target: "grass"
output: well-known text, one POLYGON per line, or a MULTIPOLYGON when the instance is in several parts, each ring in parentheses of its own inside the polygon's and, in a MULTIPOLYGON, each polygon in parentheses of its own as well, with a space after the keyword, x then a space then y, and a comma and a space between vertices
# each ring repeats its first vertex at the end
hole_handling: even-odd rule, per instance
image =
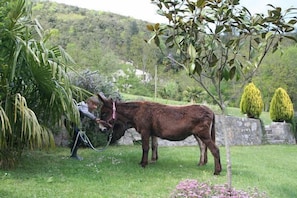
MULTIPOLYGON (((45 198, 50 197, 76 198, 89 197, 120 197, 139 198, 143 197, 147 198, 152 197, 164 198, 169 197, 174 188, 181 180, 188 179, 197 179, 204 182, 210 182, 214 184, 222 184, 226 183, 226 164, 225 151, 224 147, 220 147, 222 164, 224 169, 220 176, 213 176, 213 158, 209 153, 209 162, 206 166, 200 167, 196 166, 199 154, 198 147, 160 147, 159 152, 159 161, 154 164, 150 164, 144 169, 138 165, 141 155, 141 148, 138 144, 137 146, 111 146, 102 152, 95 152, 89 149, 80 149, 79 154, 84 157, 84 161, 78 161, 68 158, 69 152, 69 148, 58 148, 48 151, 28 151, 23 154, 20 165, 15 170, 0 170, 0 197, 7 197, 11 198, 24 197, 41 197, 45 198)), ((237 146, 231 147, 233 186, 237 189, 246 190, 250 188, 257 187, 261 192, 265 191, 271 198, 286 197, 297 197, 297 193, 296 188, 297 184, 296 175, 297 174, 296 157, 297 148, 296 145, 263 145, 261 146, 237 146)))

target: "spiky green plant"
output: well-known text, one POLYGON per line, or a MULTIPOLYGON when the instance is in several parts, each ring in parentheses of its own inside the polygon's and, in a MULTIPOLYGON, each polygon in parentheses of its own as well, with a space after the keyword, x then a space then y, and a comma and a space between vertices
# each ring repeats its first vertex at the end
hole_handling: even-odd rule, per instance
POLYGON ((240 103, 240 109, 242 113, 247 114, 248 117, 253 118, 259 118, 259 117, 262 112, 264 104, 262 99, 260 90, 253 84, 255 83, 249 83, 244 89, 243 95, 242 95, 240 103))
POLYGON ((292 119, 294 114, 293 104, 290 98, 285 89, 281 88, 277 88, 272 98, 270 105, 270 117, 272 121, 277 122, 282 122, 284 121, 291 122, 292 119))
POLYGON ((24 148, 38 148, 53 145, 53 138, 50 128, 60 120, 62 115, 66 115, 73 121, 78 122, 78 113, 72 99, 73 92, 79 90, 72 86, 66 72, 67 67, 66 64, 72 61, 71 57, 59 46, 48 48, 46 44, 48 36, 44 34, 43 29, 37 21, 33 21, 31 15, 31 6, 30 1, 22 0, 0 0, 0 130, 0 167, 13 167, 16 163, 19 156, 24 148))

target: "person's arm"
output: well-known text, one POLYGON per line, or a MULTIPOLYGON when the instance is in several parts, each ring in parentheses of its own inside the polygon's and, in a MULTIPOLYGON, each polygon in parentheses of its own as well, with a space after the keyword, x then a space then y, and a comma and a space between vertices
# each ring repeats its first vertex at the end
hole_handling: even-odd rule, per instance
POLYGON ((91 119, 95 121, 96 121, 96 117, 97 118, 93 113, 89 112, 87 104, 84 102, 82 102, 78 104, 78 109, 82 115, 83 114, 85 116, 86 116, 91 119))

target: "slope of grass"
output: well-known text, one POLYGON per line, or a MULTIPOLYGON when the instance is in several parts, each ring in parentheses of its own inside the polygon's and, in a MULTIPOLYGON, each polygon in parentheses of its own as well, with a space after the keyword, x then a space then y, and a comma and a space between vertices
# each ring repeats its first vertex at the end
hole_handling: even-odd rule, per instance
MULTIPOLYGON (((141 146, 111 146, 103 152, 95 152, 89 149, 80 149, 79 154, 84 157, 84 161, 78 161, 68 158, 69 152, 69 148, 59 148, 45 152, 43 151, 25 152, 21 160, 21 164, 14 170, 0 170, 0 197, 16 198, 21 197, 25 198, 38 197, 48 198, 55 197, 71 198, 94 197, 120 197, 139 198, 143 197, 148 198, 152 197, 167 198, 180 181, 188 178, 192 179, 196 179, 202 182, 209 182, 213 184, 222 184, 226 183, 226 166, 225 151, 224 147, 220 147, 223 169, 220 176, 213 176, 213 157, 209 154, 209 162, 206 166, 200 167, 197 166, 199 151, 198 147, 161 147, 159 150, 159 161, 154 164, 150 164, 145 168, 140 167, 138 163, 141 156, 141 146)), ((296 145, 268 145, 264 146, 253 146, 231 147, 233 178, 233 188, 245 190, 256 187, 262 192, 265 191, 271 198, 286 197, 297 197, 297 193, 296 188, 297 184, 296 175, 297 169, 296 162, 296 155, 297 149, 296 145)))

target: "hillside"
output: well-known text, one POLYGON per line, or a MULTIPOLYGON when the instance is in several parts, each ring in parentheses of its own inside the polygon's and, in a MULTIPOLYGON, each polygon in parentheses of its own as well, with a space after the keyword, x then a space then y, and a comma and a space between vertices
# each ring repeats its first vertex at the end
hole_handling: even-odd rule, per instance
MULTIPOLYGON (((95 70, 104 76, 110 77, 114 73, 120 69, 125 70, 129 68, 136 69, 140 69, 154 76, 157 68, 158 80, 159 78, 158 86, 161 91, 166 87, 174 85, 175 91, 185 89, 186 87, 196 85, 195 81, 187 76, 186 72, 180 72, 176 65, 169 62, 165 57, 170 53, 167 49, 163 50, 164 54, 153 44, 149 45, 144 41, 149 39, 151 35, 146 26, 151 23, 140 20, 107 12, 91 10, 47 1, 36 1, 33 7, 33 15, 43 27, 45 31, 51 33, 50 43, 56 45, 60 45, 72 56, 76 63, 74 68, 78 70, 95 70)), ((144 85, 140 83, 133 84, 136 94, 145 94, 153 97, 154 89, 153 81, 144 85)), ((131 79, 129 83, 137 79, 131 79)))
MULTIPOLYGON (((130 67, 143 70, 149 73, 154 77, 157 73, 158 83, 158 96, 176 100, 183 100, 183 92, 187 90, 200 90, 199 85, 175 64, 166 58, 169 54, 175 56, 175 52, 163 47, 164 54, 154 45, 147 44, 145 40, 150 38, 151 34, 146 29, 148 22, 107 12, 91 10, 81 8, 47 1, 37 1, 33 5, 33 14, 43 27, 45 31, 51 34, 50 43, 63 46, 66 50, 74 59, 77 64, 73 67, 78 70, 96 70, 101 74, 108 77, 113 73, 120 69, 125 70, 130 67)), ((282 51, 274 54, 268 54, 253 81, 262 92, 266 110, 268 110, 270 101, 275 89, 279 87, 284 87, 288 92, 294 104, 295 108, 297 107, 297 87, 297 68, 295 65, 295 55, 297 51, 296 45, 286 41, 282 51)), ((241 81, 222 83, 224 97, 230 107, 238 107, 241 95, 238 89, 241 81)), ((149 96, 154 96, 154 81, 147 84, 133 84, 135 91, 141 90, 149 96)), ((200 95, 200 102, 206 101, 211 104, 213 102, 208 96, 200 95)))
POLYGON ((155 65, 151 60, 160 54, 158 50, 155 46, 146 44, 144 40, 149 38, 150 34, 146 29, 147 22, 111 13, 85 9, 73 6, 46 1, 34 3, 33 14, 43 27, 52 34, 51 43, 61 45, 75 60, 79 68, 90 68, 98 70, 104 73, 109 73, 118 69, 120 63, 131 62, 136 66, 145 64, 148 70, 155 65), (143 62, 146 58, 147 62, 143 62), (150 57, 143 57, 145 56, 152 56, 150 57))

